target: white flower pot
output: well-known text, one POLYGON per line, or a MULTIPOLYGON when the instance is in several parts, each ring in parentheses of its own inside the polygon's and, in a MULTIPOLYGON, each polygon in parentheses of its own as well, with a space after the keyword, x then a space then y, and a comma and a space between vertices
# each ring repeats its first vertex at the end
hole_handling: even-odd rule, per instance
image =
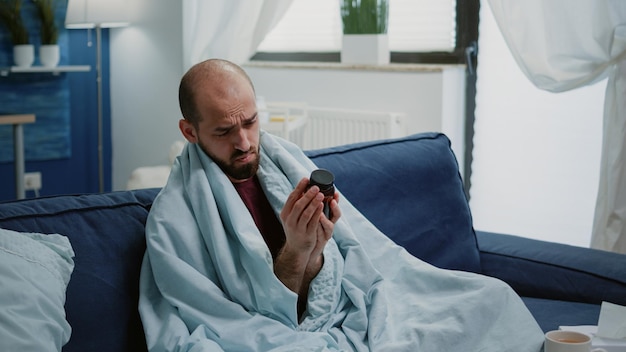
POLYGON ((382 65, 390 63, 390 54, 388 42, 388 36, 385 34, 351 34, 342 36, 341 61, 343 63, 356 64, 363 64, 382 65))
POLYGON ((55 67, 58 65, 60 58, 60 52, 59 45, 54 44, 52 45, 41 45, 39 48, 39 59, 42 66, 47 67, 55 67))
POLYGON ((34 52, 34 46, 31 44, 25 44, 21 45, 15 45, 13 48, 13 52, 14 64, 19 67, 28 67, 32 66, 35 57, 34 52))

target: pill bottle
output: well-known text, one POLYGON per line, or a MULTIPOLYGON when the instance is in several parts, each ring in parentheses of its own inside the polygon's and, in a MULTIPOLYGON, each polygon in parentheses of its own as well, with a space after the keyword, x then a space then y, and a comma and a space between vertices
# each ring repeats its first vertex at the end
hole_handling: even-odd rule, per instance
POLYGON ((334 196, 335 191, 334 182, 334 175, 329 171, 325 169, 315 169, 311 174, 309 183, 309 187, 316 185, 324 196, 324 208, 323 212, 327 218, 330 218, 330 203, 334 196))

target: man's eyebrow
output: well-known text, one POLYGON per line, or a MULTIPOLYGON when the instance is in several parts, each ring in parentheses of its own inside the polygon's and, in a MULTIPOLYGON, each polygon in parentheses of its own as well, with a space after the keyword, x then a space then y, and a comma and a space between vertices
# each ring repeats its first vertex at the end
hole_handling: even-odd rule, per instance
POLYGON ((244 120, 245 123, 249 123, 254 121, 257 117, 258 116, 258 112, 255 112, 252 116, 244 120))
MULTIPOLYGON (((233 129, 236 125, 237 124, 231 124, 233 125, 219 126, 215 127, 214 130, 215 133, 226 133, 233 129)), ((251 117, 244 119, 243 123, 245 124, 254 122, 254 120, 256 120, 258 116, 258 112, 255 112, 251 117)))

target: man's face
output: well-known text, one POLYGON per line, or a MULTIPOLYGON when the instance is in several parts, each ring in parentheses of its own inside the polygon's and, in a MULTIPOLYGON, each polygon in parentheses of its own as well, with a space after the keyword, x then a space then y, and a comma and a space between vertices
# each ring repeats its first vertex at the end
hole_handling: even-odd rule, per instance
MULTIPOLYGON (((232 182, 241 182, 255 175, 258 169, 260 156, 259 151, 260 128, 254 92, 248 81, 242 78, 227 81, 218 89, 211 88, 204 90, 201 86, 196 94, 196 101, 201 119, 196 129, 187 122, 185 128, 192 128, 191 138, 183 131, 188 140, 192 143, 198 143, 202 150, 217 163, 232 182)), ((187 121, 181 120, 182 125, 187 121)))

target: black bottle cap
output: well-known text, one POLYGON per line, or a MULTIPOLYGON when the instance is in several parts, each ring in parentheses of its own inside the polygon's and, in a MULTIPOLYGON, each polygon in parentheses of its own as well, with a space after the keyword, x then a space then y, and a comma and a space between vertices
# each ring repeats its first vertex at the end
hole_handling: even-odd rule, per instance
POLYGON ((311 174, 310 181, 310 185, 317 185, 320 189, 323 192, 327 190, 334 189, 334 175, 329 171, 325 169, 316 169, 311 174))

